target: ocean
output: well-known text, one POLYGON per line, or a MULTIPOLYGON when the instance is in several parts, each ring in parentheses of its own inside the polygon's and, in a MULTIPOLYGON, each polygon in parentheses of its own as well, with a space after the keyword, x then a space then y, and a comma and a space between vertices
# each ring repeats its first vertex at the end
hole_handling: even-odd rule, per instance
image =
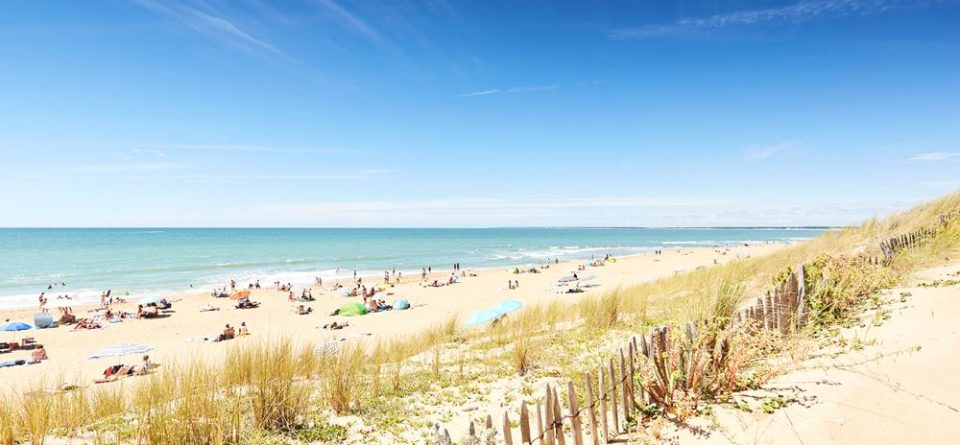
POLYGON ((422 267, 431 266, 434 271, 449 270, 456 261, 464 268, 483 268, 545 262, 549 259, 567 260, 638 254, 658 249, 739 244, 746 242, 796 242, 814 237, 826 230, 821 228, 511 228, 463 229, 131 229, 0 229, 0 307, 25 307, 35 305, 40 292, 45 292, 52 302, 60 294, 82 301, 97 301, 103 289, 133 297, 193 292, 207 292, 235 278, 241 286, 258 279, 266 286, 276 281, 298 285, 312 283, 317 275, 329 279, 352 277, 354 269, 361 275, 382 277, 384 271, 395 269, 409 275, 418 275, 422 267))

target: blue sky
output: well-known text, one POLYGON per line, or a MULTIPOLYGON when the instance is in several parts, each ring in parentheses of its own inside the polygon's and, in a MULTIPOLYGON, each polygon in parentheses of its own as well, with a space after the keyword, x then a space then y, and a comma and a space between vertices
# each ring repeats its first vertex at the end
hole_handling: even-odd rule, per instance
POLYGON ((880 0, 763 1, 504 1, 188 0, 177 2, 150 0, 54 1, 6 0, 0 10, 0 226, 256 226, 807 225, 852 223, 960 189, 960 2, 880 0))

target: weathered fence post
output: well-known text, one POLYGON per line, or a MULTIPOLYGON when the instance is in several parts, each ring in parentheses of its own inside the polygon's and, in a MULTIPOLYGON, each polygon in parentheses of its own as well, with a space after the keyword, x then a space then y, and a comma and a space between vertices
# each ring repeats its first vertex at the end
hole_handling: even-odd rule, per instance
POLYGON ((565 438, 563 430, 563 418, 560 406, 560 402, 555 387, 553 390, 553 403, 554 417, 556 440, 558 445, 565 445, 565 438))
MULTIPOLYGON (((537 406, 537 417, 538 435, 541 443, 545 443, 545 437, 546 437, 544 425, 545 420, 541 409, 541 405, 538 401, 537 406)), ((531 442, 533 441, 531 438, 531 442)))
POLYGON ((610 396, 613 425, 613 432, 617 433, 620 431, 617 399, 617 395, 616 393, 617 389, 616 385, 617 383, 613 359, 611 358, 608 363, 609 381, 609 392, 610 396))
POLYGON ((628 375, 626 371, 626 367, 623 350, 621 347, 619 350, 619 363, 621 379, 623 406, 623 418, 625 422, 628 420, 631 408, 631 402, 632 402, 629 390, 629 383, 627 380, 628 375))
POLYGON ((529 413, 525 402, 521 402, 520 415, 520 435, 522 444, 527 445, 531 443, 530 427, 529 422, 529 413))
POLYGON ((591 376, 589 371, 585 371, 585 407, 587 410, 588 419, 590 424, 590 432, 593 445, 599 445, 599 441, 593 393, 591 376))
POLYGON ((503 432, 504 442, 508 445, 513 445, 511 426, 508 414, 505 410, 503 418, 503 432))
POLYGON ((549 384, 548 384, 545 391, 546 395, 544 410, 545 415, 544 420, 544 429, 543 433, 546 444, 551 445, 554 443, 554 418, 552 394, 549 384))
POLYGON ((601 366, 598 373, 599 378, 598 385, 598 391, 601 406, 600 413, 601 422, 604 438, 604 443, 609 443, 609 434, 607 414, 607 399, 606 388, 604 380, 604 371, 603 366, 601 366))
POLYGON ((581 425, 580 410, 578 407, 577 399, 574 386, 573 381, 568 381, 568 408, 571 418, 572 433, 574 441, 574 445, 583 445, 581 425))

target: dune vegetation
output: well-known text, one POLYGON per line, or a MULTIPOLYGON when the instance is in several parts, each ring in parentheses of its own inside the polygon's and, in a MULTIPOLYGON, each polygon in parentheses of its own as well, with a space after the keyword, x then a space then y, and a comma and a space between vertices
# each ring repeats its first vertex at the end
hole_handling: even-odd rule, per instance
POLYGON ((770 254, 666 277, 650 283, 617 289, 575 302, 559 301, 526 308, 485 329, 464 330, 454 318, 412 337, 355 343, 328 350, 282 337, 235 345, 221 362, 198 359, 185 363, 168 363, 147 377, 108 385, 81 388, 61 376, 27 392, 0 394, 0 445, 58 443, 74 437, 80 443, 196 444, 369 443, 371 437, 389 438, 399 443, 424 443, 433 440, 433 425, 464 417, 483 418, 486 412, 462 413, 463 403, 496 397, 506 405, 519 399, 535 401, 543 381, 580 381, 584 371, 599 366, 618 340, 658 325, 680 330, 681 322, 696 321, 702 333, 693 344, 672 343, 669 354, 690 356, 676 378, 659 376, 653 369, 641 370, 637 378, 657 398, 642 410, 645 416, 693 416, 708 402, 722 403, 740 389, 757 387, 785 368, 777 356, 789 353, 791 339, 772 333, 758 334, 746 325, 730 328, 730 317, 744 304, 786 278, 790 271, 803 266, 809 284, 808 321, 794 336, 810 338, 824 333, 870 304, 877 291, 894 286, 919 267, 945 262, 960 250, 960 217, 943 224, 940 217, 960 212, 960 192, 882 220, 870 220, 857 227, 830 230, 818 238, 770 254), (938 232, 917 248, 900 251, 889 261, 877 263, 865 259, 881 256, 879 242, 912 229, 938 227, 938 232), (728 348, 718 360, 718 343, 728 348))

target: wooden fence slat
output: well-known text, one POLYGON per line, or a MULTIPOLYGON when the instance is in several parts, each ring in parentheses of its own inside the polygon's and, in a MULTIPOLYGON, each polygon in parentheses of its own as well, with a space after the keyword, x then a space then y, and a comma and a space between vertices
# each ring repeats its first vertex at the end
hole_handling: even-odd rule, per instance
MULTIPOLYGON (((628 369, 630 370, 630 378, 629 378, 631 390, 631 396, 636 404, 636 397, 637 397, 635 385, 636 385, 635 377, 636 363, 635 354, 636 356, 636 346, 632 343, 630 346, 628 355, 629 363, 628 369)), ((643 399, 643 392, 641 389, 641 399, 643 399)))
POLYGON ((609 436, 607 409, 607 398, 605 381, 604 377, 605 373, 602 365, 598 373, 599 378, 598 383, 598 393, 601 407, 600 412, 601 424, 603 433, 604 443, 609 443, 610 434, 609 436))
POLYGON ((537 421, 538 431, 537 435, 540 439, 540 443, 545 443, 545 436, 544 419, 540 403, 538 401, 537 406, 537 421))
POLYGON ((630 403, 632 402, 629 390, 629 382, 627 382, 627 376, 626 367, 623 349, 619 348, 619 364, 621 380, 621 387, 623 403, 623 418, 625 423, 629 417, 629 414, 632 408, 630 403))
POLYGON ((468 437, 472 438, 476 437, 476 434, 474 422, 471 420, 469 424, 468 435, 468 437))
POLYGON ((613 423, 612 431, 617 434, 620 430, 619 421, 619 416, 618 412, 619 408, 617 401, 617 381, 615 372, 613 359, 610 358, 608 363, 609 381, 609 394, 610 398, 613 423))
POLYGON ((565 438, 563 430, 563 418, 560 406, 559 398, 555 388, 553 388, 553 404, 555 428, 556 442, 559 445, 565 445, 565 438))
POLYGON ((543 432, 546 445, 552 445, 554 442, 554 431, 553 427, 554 421, 552 392, 548 383, 545 391, 546 395, 544 410, 545 415, 544 420, 544 430, 543 432))
POLYGON ((568 381, 568 406, 569 414, 571 417, 571 425, 574 445, 583 445, 581 425, 581 413, 578 407, 577 398, 574 386, 573 381, 568 381))
POLYGON ((520 427, 521 443, 526 445, 531 443, 530 427, 529 420, 529 414, 526 402, 521 402, 520 415, 520 427))
POLYGON ((488 430, 493 428, 493 423, 492 416, 489 414, 488 413, 486 420, 485 426, 488 430))
POLYGON ((503 432, 504 442, 508 445, 513 445, 511 426, 508 414, 507 412, 504 412, 503 419, 503 432))
POLYGON ((587 414, 590 425, 591 440, 593 445, 599 445, 599 440, 593 393, 591 375, 589 371, 585 371, 585 407, 587 410, 587 414))

